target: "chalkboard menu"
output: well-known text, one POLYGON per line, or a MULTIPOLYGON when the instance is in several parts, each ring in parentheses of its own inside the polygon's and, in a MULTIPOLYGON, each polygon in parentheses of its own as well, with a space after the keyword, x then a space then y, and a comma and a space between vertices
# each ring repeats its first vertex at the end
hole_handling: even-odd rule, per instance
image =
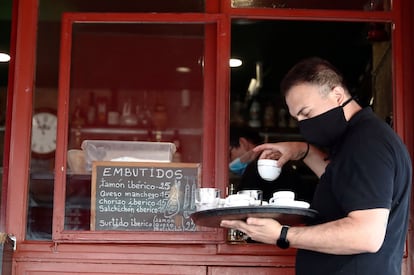
POLYGON ((196 231, 196 226, 190 218, 191 213, 195 212, 195 191, 199 184, 200 178, 200 164, 188 163, 116 162, 102 161, 93 163, 91 199, 91 230, 151 231, 196 231))

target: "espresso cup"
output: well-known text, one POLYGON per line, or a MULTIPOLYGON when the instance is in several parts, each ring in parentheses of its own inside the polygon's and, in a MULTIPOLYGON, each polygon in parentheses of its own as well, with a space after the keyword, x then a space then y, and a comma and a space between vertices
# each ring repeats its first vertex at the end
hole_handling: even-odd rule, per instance
POLYGON ((275 180, 279 176, 281 172, 281 168, 277 166, 277 161, 272 159, 259 159, 257 163, 258 172, 259 174, 264 180, 271 181, 275 180))
POLYGON ((237 194, 247 194, 252 200, 250 203, 250 205, 261 205, 262 203, 263 198, 263 194, 262 190, 240 190, 242 191, 238 191, 237 194))
POLYGON ((195 203, 197 211, 200 211, 209 209, 216 208, 219 206, 220 200, 220 190, 217 188, 199 188, 195 190, 195 203))
POLYGON ((247 206, 251 205, 254 201, 255 200, 251 198, 249 194, 232 194, 225 198, 225 206, 247 206))
POLYGON ((291 191, 278 191, 273 193, 273 196, 269 201, 270 204, 274 204, 276 203, 280 204, 293 202, 295 198, 295 193, 291 191))

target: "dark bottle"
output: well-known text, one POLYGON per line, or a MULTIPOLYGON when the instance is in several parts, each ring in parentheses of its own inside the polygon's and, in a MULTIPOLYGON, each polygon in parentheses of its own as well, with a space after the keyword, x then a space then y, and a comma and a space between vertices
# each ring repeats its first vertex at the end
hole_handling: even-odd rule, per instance
POLYGON ((146 141, 150 141, 150 142, 154 141, 153 133, 151 129, 149 129, 148 128, 147 133, 146 141))
POLYGON ((72 124, 74 127, 81 128, 85 123, 85 117, 81 104, 81 99, 79 98, 77 98, 76 103, 71 119, 72 124))
POLYGON ((96 120, 97 118, 97 124, 101 126, 106 125, 107 121, 108 104, 107 99, 106 97, 98 97, 97 100, 97 115, 96 120))

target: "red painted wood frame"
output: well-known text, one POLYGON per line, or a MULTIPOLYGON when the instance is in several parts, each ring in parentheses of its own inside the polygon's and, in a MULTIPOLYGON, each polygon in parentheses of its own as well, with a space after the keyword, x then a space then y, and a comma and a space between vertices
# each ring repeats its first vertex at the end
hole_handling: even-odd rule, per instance
POLYGON ((61 242, 65 241, 74 242, 86 241, 113 242, 134 242, 169 243, 173 242, 188 243, 225 241, 224 229, 203 228, 195 232, 160 232, 146 231, 142 232, 120 231, 69 231, 64 229, 65 202, 67 138, 68 134, 69 112, 70 71, 72 36, 72 27, 74 23, 103 22, 119 23, 126 22, 148 23, 152 22, 161 23, 205 23, 205 47, 204 66, 203 133, 208 133, 208 137, 204 135, 203 142, 202 173, 202 186, 215 186, 225 192, 225 185, 224 176, 215 172, 222 170, 216 165, 223 165, 226 160, 227 154, 216 155, 216 152, 226 152, 226 143, 220 141, 224 133, 219 133, 219 125, 226 116, 216 110, 226 110, 225 105, 228 101, 227 91, 223 90, 227 78, 219 76, 229 74, 228 67, 219 64, 218 60, 229 60, 229 52, 222 52, 222 45, 226 43, 228 34, 223 28, 223 16, 211 14, 159 14, 97 13, 68 13, 63 16, 61 36, 60 72, 59 83, 58 116, 57 148, 55 162, 55 179, 53 229, 53 240, 61 242))
MULTIPOLYGON (((5 150, 10 152, 4 168, 5 177, 3 183, 8 185, 7 201, 2 199, 3 207, 7 202, 6 217, 6 232, 14 234, 17 238, 19 247, 24 240, 27 216, 28 170, 30 159, 30 132, 33 84, 34 80, 36 33, 38 14, 38 0, 21 0, 13 2, 15 7, 14 13, 19 15, 13 24, 18 27, 14 27, 12 49, 14 59, 11 64, 13 75, 9 82, 8 109, 6 131, 8 137, 5 143, 5 150)), ((375 21, 392 22, 396 25, 393 35, 393 73, 395 82, 394 99, 395 121, 396 129, 407 145, 412 156, 414 151, 413 124, 413 107, 414 100, 412 92, 414 88, 412 77, 414 70, 413 46, 414 24, 414 3, 410 0, 393 0, 393 10, 386 12, 342 11, 322 10, 244 9, 230 9, 230 0, 206 0, 207 6, 207 12, 218 12, 224 15, 224 26, 220 27, 226 36, 218 42, 219 46, 217 69, 226 73, 229 48, 229 43, 230 18, 256 18, 280 20, 359 21, 375 21), (220 4, 220 11, 216 10, 220 4)), ((215 129, 215 142, 217 150, 221 149, 227 150, 225 138, 228 134, 228 123, 222 116, 227 115, 228 107, 228 74, 217 74, 217 86, 217 96, 214 100, 219 104, 216 109, 216 116, 226 121, 215 129)), ((217 182, 226 177, 226 160, 217 156, 211 156, 213 163, 209 165, 217 170, 211 175, 211 179, 217 182)), ((29 246, 35 245, 28 250, 39 250, 39 245, 44 244, 42 251, 49 251, 50 242, 27 242, 29 246)), ((409 250, 413 247, 412 226, 412 221, 408 238, 409 250)), ((176 14, 171 16, 177 18, 183 15, 176 14)), ((408 257, 409 262, 413 257, 408 257)), ((31 251, 27 254, 33 255, 31 251)), ((81 249, 73 248, 78 251, 81 249)))

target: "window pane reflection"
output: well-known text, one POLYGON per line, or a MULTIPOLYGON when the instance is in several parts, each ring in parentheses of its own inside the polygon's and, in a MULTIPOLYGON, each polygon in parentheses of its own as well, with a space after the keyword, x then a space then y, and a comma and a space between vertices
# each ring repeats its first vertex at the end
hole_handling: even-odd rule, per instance
MULTIPOLYGON (((114 12, 125 13, 174 12, 178 13, 187 12, 203 12, 205 8, 205 0, 143 0, 139 1, 121 0, 64 0, 60 1, 46 0, 39 0, 39 14, 37 30, 36 61, 36 75, 34 99, 34 109, 45 107, 57 110, 59 59, 61 19, 64 12, 114 12)), ((54 180, 53 170, 54 166, 53 154, 50 158, 40 158, 32 157, 30 163, 30 188, 26 239, 51 239, 52 228, 54 180)), ((65 223, 69 229, 89 229, 89 209, 79 208, 79 205, 85 205, 83 198, 88 197, 90 181, 81 176, 74 179, 71 175, 68 175, 67 184, 74 182, 73 186, 67 186, 67 199, 71 204, 66 211, 65 223)), ((93 89, 82 87, 76 90, 83 95, 85 107, 93 100, 97 100, 99 96, 106 95, 110 101, 110 96, 113 90, 125 90, 118 87, 129 81, 114 86, 110 85, 97 89, 94 99, 90 94, 93 89)), ((173 95, 168 89, 162 90, 163 97, 167 98, 175 96, 188 95, 193 87, 186 87, 173 95)), ((196 130, 196 135, 190 135, 195 132, 190 128, 182 132, 182 144, 200 134, 196 130)), ((134 68, 129 68, 127 74, 135 80, 138 73, 136 66, 141 66, 139 61, 134 68)), ((184 155, 183 160, 193 160, 198 161, 200 152, 194 155, 184 155)), ((194 95, 190 103, 198 107, 201 96, 194 95)), ((112 72, 120 72, 125 69, 122 64, 118 67, 114 63, 112 72)), ((69 148, 78 148, 76 138, 71 138, 69 148)), ((132 136, 140 131, 133 129, 124 129, 123 133, 127 132, 132 136)), ((91 135, 102 134, 99 130, 88 131, 91 135)), ((171 139, 175 134, 175 130, 169 130, 168 133, 171 139)), ((92 61, 89 54, 85 60, 85 65, 92 61)), ((169 83, 159 78, 153 83, 169 83)), ((91 73, 99 72, 99 67, 95 66, 91 73)), ((200 137, 200 141, 190 143, 197 147, 201 142, 200 137)), ((86 79, 90 71, 83 70, 86 79)), ((186 83, 186 79, 178 78, 176 80, 186 83)), ((72 109, 76 104, 76 100, 70 103, 72 109)), ((101 80, 104 84, 107 80, 104 75, 101 80)), ((188 116, 195 120, 201 118, 194 116, 188 116)), ((191 149, 184 145, 183 151, 191 149)), ((119 98, 116 104, 123 104, 119 98)), ((126 38, 125 31, 119 30, 126 38)), ((117 139, 116 133, 110 138, 117 139)), ((76 135, 76 131, 71 131, 71 135, 76 135)), ((186 26, 178 29, 182 30, 190 26, 186 26)), ((175 53, 171 51, 164 51, 171 54, 175 53)), ((150 135, 155 137, 155 132, 150 135)), ((149 52, 148 58, 152 57, 149 52)))
POLYGON ((390 0, 354 0, 350 1, 336 0, 331 1, 321 0, 254 0, 232 0, 231 4, 233 8, 275 8, 298 9, 319 9, 342 10, 365 10, 390 11, 390 0))
MULTIPOLYGON (((370 105, 378 116, 392 125, 392 46, 390 40, 390 23, 338 22, 298 21, 266 20, 248 20, 236 19, 232 21, 231 55, 240 58, 243 62, 243 66, 231 69, 231 103, 230 122, 233 127, 230 131, 230 161, 243 155, 246 145, 240 146, 240 137, 252 139, 255 143, 303 140, 296 123, 290 116, 284 99, 279 90, 280 82, 289 69, 300 60, 312 56, 318 56, 328 60, 343 73, 350 91, 364 107, 370 105), (248 127, 253 128, 260 135, 261 139, 254 139, 255 135, 247 131, 248 127), (261 83, 251 90, 252 83, 261 83)), ((292 175, 290 180, 279 179, 272 185, 260 184, 253 160, 245 169, 245 173, 240 173, 240 170, 233 169, 229 181, 235 192, 244 189, 262 189, 264 199, 274 192, 285 189, 293 189, 303 200, 310 201, 313 193, 310 187, 317 183, 317 178, 302 162, 291 162, 283 167, 292 175)))
MULTIPOLYGON (((85 140, 94 140, 96 145, 101 140, 119 141, 170 142, 175 144, 178 150, 172 157, 172 162, 201 163, 202 134, 203 84, 202 63, 204 52, 204 24, 124 23, 78 23, 73 25, 72 42, 69 109, 70 121, 68 135, 68 173, 66 181, 66 199, 65 230, 89 230, 90 219, 91 177, 91 160, 137 159, 137 154, 132 149, 119 155, 114 143, 113 151, 105 149, 105 156, 93 155, 92 145, 85 147, 85 140)), ((124 143, 119 150, 124 150, 128 146, 124 143)))

